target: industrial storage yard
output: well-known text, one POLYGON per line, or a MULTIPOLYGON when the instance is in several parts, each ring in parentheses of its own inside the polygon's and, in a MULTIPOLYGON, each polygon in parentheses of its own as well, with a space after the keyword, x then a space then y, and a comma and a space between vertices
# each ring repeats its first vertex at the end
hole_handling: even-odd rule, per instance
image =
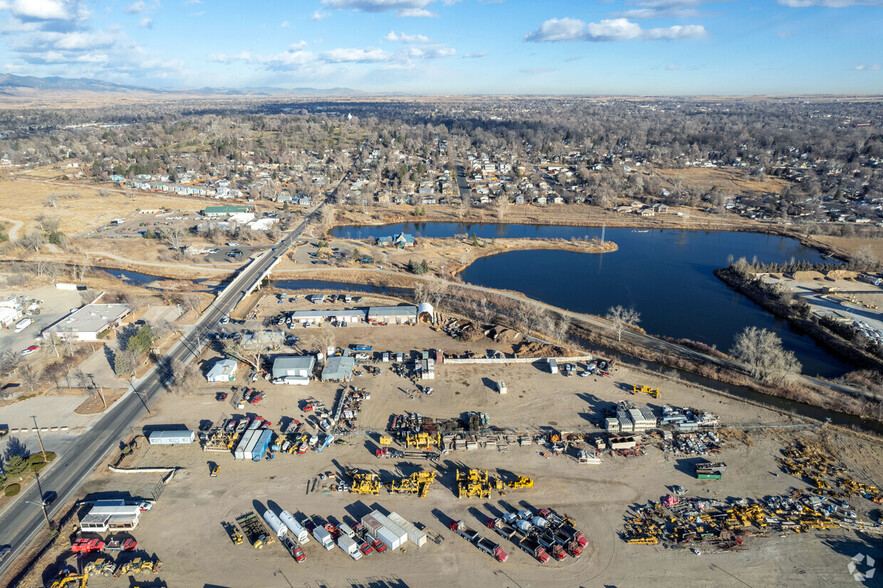
MULTIPOLYGON (((267 358, 328 345, 358 356, 353 381, 276 385, 260 377, 252 383, 249 368, 240 364, 232 382, 205 382, 179 395, 165 394, 134 434, 133 450, 111 455, 116 472, 102 466, 79 493, 88 501, 113 499, 134 505, 150 500, 150 510, 139 511, 137 527, 122 536, 137 538, 137 547, 116 557, 119 564, 141 556, 144 571, 134 573, 138 584, 158 577, 167 586, 319 586, 564 585, 759 585, 847 584, 850 558, 876 545, 876 489, 869 487, 883 472, 876 441, 708 391, 656 373, 581 358, 568 361, 566 351, 533 344, 533 348, 556 356, 557 374, 545 358, 516 363, 451 363, 450 359, 510 356, 521 338, 510 331, 496 341, 481 335, 456 339, 439 327, 361 323, 338 329, 327 322, 321 327, 277 326, 290 339, 267 358), (289 532, 277 539, 261 519, 266 511, 290 513, 299 525, 330 523, 333 533, 384 516, 414 524, 428 539, 419 548, 410 540, 379 553, 357 550, 323 549, 315 535, 297 550, 289 532), (819 510, 836 503, 840 510, 796 525, 800 532, 767 521, 726 526, 724 518, 770 496, 788 496, 819 510), (569 552, 543 562, 525 549, 543 538, 543 525, 554 525, 556 512, 584 536, 584 548, 565 543, 569 552), (246 419, 273 440, 246 456, 238 450, 247 430, 234 439, 222 431, 246 427, 246 419), (502 520, 519 511, 547 515, 530 533, 517 531, 502 520), (412 493, 391 493, 388 489, 422 470, 435 478, 412 493), (818 500, 847 478, 868 496, 818 500), (471 497, 460 497, 471 469, 476 480, 487 472, 488 482, 471 497), (697 525, 706 524, 687 541, 664 526, 697 525), (698 474, 704 462, 726 463, 722 476, 698 474), (157 445, 157 431, 179 438, 179 445, 157 445), (819 455, 826 455, 831 475, 818 477, 819 455), (426 373, 438 350, 445 352, 429 380, 426 373), (350 401, 333 423, 344 390, 350 401), (486 524, 490 518, 501 519, 496 532, 486 524), (805 450, 812 460, 794 450, 797 440, 805 450), (704 508, 722 517, 702 519, 704 508)), ((296 302, 264 296, 248 317, 278 319, 279 312, 379 307, 392 301, 374 296, 344 304, 308 302, 302 294, 296 302)), ((61 537, 35 567, 27 584, 51 583, 63 565, 75 563, 68 540, 78 531, 76 515, 62 529, 61 537)), ((114 579, 108 567, 89 575, 89 586, 123 586, 130 566, 114 579)), ((209 350, 203 356, 203 374, 222 356, 209 350)), ((106 553, 84 555, 80 566, 111 556, 106 553)), ((222 328, 229 333, 244 328, 235 318, 222 328)), ((786 518, 767 503, 765 518, 786 518)), ((367 536, 381 542, 381 532, 367 536)))

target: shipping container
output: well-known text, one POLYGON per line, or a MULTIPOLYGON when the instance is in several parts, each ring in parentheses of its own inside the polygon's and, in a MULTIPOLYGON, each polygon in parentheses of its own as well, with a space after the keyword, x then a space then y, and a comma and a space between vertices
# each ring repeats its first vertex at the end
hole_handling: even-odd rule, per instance
POLYGON ((159 430, 148 433, 148 443, 151 445, 166 445, 191 444, 195 439, 195 432, 190 430, 159 430))
POLYGON ((288 528, 277 515, 268 509, 266 509, 263 514, 263 518, 273 532, 280 537, 288 533, 288 528))
POLYGON ((396 549, 407 541, 408 539, 406 531, 377 510, 370 512, 372 517, 382 525, 382 528, 388 531, 388 537, 391 536, 396 538, 387 543, 387 541, 382 539, 392 551, 396 549))
POLYGON ((249 441, 246 446, 243 455, 243 459, 251 460, 253 456, 253 450, 257 443, 259 439, 260 435, 260 431, 256 430, 251 432, 251 435, 249 441))
POLYGON ((553 375, 558 373, 558 367, 557 360, 553 358, 549 358, 548 361, 550 371, 553 375))
POLYGON ((279 516, 282 521, 288 528, 292 536, 296 539, 298 543, 303 544, 307 543, 309 540, 309 533, 287 510, 282 510, 279 516))
POLYGON ((425 533, 421 531, 412 523, 394 512, 388 516, 391 521, 400 526, 407 534, 408 539, 418 547, 422 547, 427 542, 427 537, 425 533))
POLYGON ((722 479, 722 474, 718 473, 698 473, 697 476, 698 479, 711 480, 718 480, 722 479))
POLYGON ((376 536, 385 546, 391 550, 399 549, 404 541, 394 533, 385 527, 381 526, 376 532, 376 536))

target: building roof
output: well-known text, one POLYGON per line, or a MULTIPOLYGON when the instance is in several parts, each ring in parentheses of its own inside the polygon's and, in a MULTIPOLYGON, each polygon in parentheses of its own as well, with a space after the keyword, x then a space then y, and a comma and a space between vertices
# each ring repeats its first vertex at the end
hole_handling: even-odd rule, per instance
POLYGON ((129 306, 124 304, 89 304, 78 309, 49 327, 46 331, 68 333, 96 333, 104 330, 112 323, 125 317, 131 310, 129 306))
POLYGON ((380 306, 378 307, 370 307, 368 310, 368 316, 369 320, 378 316, 416 316, 417 312, 417 306, 380 306))
POLYGON ((321 378, 323 381, 336 380, 346 380, 352 377, 352 373, 355 366, 355 362, 354 358, 350 357, 335 356, 328 359, 322 371, 321 378))
POLYGON ((238 362, 231 359, 224 359, 216 362, 209 371, 207 375, 207 379, 223 375, 232 377, 238 367, 238 362))
POLYGON ((365 309, 345 309, 341 310, 312 310, 294 311, 291 315, 293 320, 316 319, 321 319, 339 317, 356 317, 364 319, 367 312, 365 309))
POLYGON ((303 356, 297 356, 290 355, 286 356, 277 356, 274 361, 272 370, 274 377, 282 377, 290 374, 288 372, 311 371, 315 364, 315 357, 311 355, 303 356))
POLYGON ((203 211, 204 214, 232 214, 239 213, 248 212, 249 208, 248 206, 239 206, 228 205, 224 206, 207 206, 203 211))

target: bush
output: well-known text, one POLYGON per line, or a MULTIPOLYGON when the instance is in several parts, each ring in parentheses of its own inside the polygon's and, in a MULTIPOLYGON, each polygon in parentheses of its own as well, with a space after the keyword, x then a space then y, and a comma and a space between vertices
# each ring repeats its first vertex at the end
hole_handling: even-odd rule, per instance
POLYGON ((6 487, 4 491, 5 496, 10 497, 16 496, 20 492, 21 488, 20 484, 14 483, 6 487))
POLYGON ((39 472, 47 465, 49 465, 45 462, 40 462, 34 463, 30 465, 31 470, 35 472, 39 472))

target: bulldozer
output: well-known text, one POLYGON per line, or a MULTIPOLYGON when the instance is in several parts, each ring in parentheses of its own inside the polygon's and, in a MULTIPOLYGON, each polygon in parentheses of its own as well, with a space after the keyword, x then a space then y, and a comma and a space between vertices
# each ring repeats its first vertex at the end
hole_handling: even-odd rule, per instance
POLYGON ((350 487, 350 492, 357 494, 378 494, 381 488, 381 484, 377 474, 366 472, 357 472, 352 470, 348 472, 353 481, 350 487))
POLYGON ((659 388, 657 387, 654 388, 649 386, 643 385, 641 386, 633 385, 632 394, 635 395, 641 393, 645 393, 656 399, 660 398, 659 397, 659 388))
POLYGON ((471 469, 466 471, 458 470, 457 475, 458 498, 490 498, 491 490, 494 489, 501 490, 502 484, 498 479, 490 477, 487 471, 471 469))
POLYGON ((516 480, 508 482, 505 484, 507 488, 514 489, 519 489, 530 488, 534 487, 534 480, 531 478, 519 475, 516 480))
POLYGON ((112 576, 116 569, 116 565, 111 559, 105 558, 99 558, 86 564, 83 569, 84 576, 95 575, 102 575, 106 577, 112 576))

